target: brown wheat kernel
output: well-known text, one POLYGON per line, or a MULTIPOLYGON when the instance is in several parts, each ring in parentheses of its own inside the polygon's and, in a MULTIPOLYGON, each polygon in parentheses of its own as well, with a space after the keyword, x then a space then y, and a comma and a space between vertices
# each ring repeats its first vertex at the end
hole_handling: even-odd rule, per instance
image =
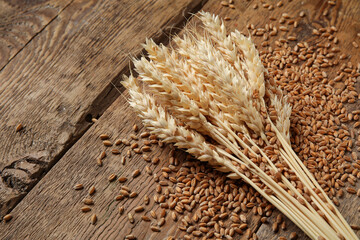
POLYGON ((115 146, 116 144, 117 146, 122 144, 122 140, 121 139, 117 139, 115 142, 115 146))
POLYGON ((123 200, 125 196, 121 194, 119 196, 118 194, 115 198, 115 201, 119 201, 123 200))
POLYGON ((359 46, 357 42, 353 41, 352 44, 355 48, 358 48, 359 46))
POLYGON ((158 139, 156 135, 150 135, 149 138, 151 140, 157 140, 158 139))
POLYGON ((81 184, 76 184, 74 187, 75 190, 82 190, 83 189, 83 185, 81 184))
POLYGON ((235 9, 235 5, 231 4, 229 4, 229 6, 231 9, 235 9))
POLYGON ((108 140, 104 140, 103 143, 104 146, 109 147, 113 145, 112 142, 108 140))
POLYGON ((171 215, 171 217, 173 221, 177 221, 177 214, 174 212, 172 212, 171 215))
POLYGON ((157 219, 157 215, 156 215, 155 211, 151 210, 150 213, 151 217, 155 219, 157 219))
POLYGON ((285 230, 286 228, 286 223, 284 220, 281 224, 281 226, 280 226, 282 230, 285 230))
POLYGON ((239 227, 242 231, 243 230, 249 226, 247 225, 249 224, 243 223, 239 225, 239 227))
POLYGON ((152 159, 152 163, 154 164, 158 164, 160 160, 158 157, 156 157, 152 159))
POLYGON ((356 230, 360 230, 360 225, 350 225, 352 229, 356 230))
POLYGON ((226 17, 225 15, 224 20, 227 21, 231 20, 231 18, 227 16, 226 17))
POLYGON ((287 31, 286 32, 290 30, 285 26, 279 26, 279 30, 283 31, 287 31))
POLYGON ((149 166, 145 166, 145 170, 147 174, 152 175, 153 172, 152 171, 150 167, 149 166))
POLYGON ((142 152, 147 152, 151 151, 151 150, 150 146, 145 146, 141 147, 141 149, 142 152))
POLYGON ((10 214, 8 214, 4 216, 3 219, 5 222, 8 222, 14 217, 10 214))
POLYGON ((159 182, 159 175, 158 177, 156 173, 152 175, 154 176, 153 177, 155 182, 159 182))
POLYGON ((111 174, 108 178, 108 181, 111 182, 115 180, 117 176, 115 174, 111 174))
POLYGON ((96 214, 94 214, 92 215, 90 220, 92 224, 95 224, 97 222, 97 218, 96 214))
POLYGON ((143 221, 147 221, 148 222, 152 220, 148 217, 149 216, 144 215, 141 217, 143 221))
POLYGON ((138 193, 137 195, 137 192, 131 192, 129 195, 130 198, 134 198, 137 197, 138 193))
POLYGON ((149 155, 145 154, 142 155, 142 156, 145 161, 150 162, 151 160, 149 155))
POLYGON ((88 190, 89 195, 93 195, 96 191, 95 186, 91 186, 93 187, 90 187, 89 192, 88 190))
POLYGON ((150 201, 150 197, 149 199, 148 195, 145 195, 143 199, 145 205, 148 205, 150 201))
POLYGON ((102 160, 103 159, 106 157, 106 152, 104 151, 100 153, 99 158, 100 159, 102 160))
POLYGON ((144 207, 142 206, 137 206, 139 207, 135 207, 134 210, 137 214, 138 213, 144 211, 144 207))
POLYGON ((131 145, 129 140, 125 139, 123 139, 121 140, 124 145, 126 146, 130 146, 131 145))
POLYGON ((166 210, 164 209, 162 209, 160 213, 160 217, 163 218, 166 216, 166 210))
POLYGON ((221 1, 220 4, 225 7, 228 6, 229 3, 225 1, 221 1))
POLYGON ((97 162, 97 166, 101 167, 103 164, 102 160, 99 158, 98 157, 96 164, 97 162))
POLYGON ((137 148, 139 146, 138 143, 134 143, 132 144, 131 144, 130 148, 133 149, 137 148))
POLYGON ((82 213, 83 212, 87 212, 91 211, 91 208, 87 206, 85 206, 81 208, 82 213))
POLYGON ((125 239, 129 240, 133 240, 137 239, 136 236, 129 234, 131 235, 127 235, 126 234, 125 239))
POLYGON ((125 157, 123 155, 121 158, 121 164, 124 165, 125 165, 126 161, 125 157))
POLYGON ((296 232, 292 232, 289 237, 290 239, 291 240, 295 240, 299 237, 298 236, 296 232))
POLYGON ((157 224, 159 227, 163 226, 165 223, 165 218, 163 217, 161 218, 160 219, 157 224))
POLYGON ((93 118, 90 120, 94 123, 96 123, 98 120, 99 119, 93 118))
POLYGON ((127 181, 127 178, 125 177, 119 177, 118 180, 120 183, 123 183, 127 181))
POLYGON ((159 184, 162 186, 169 186, 169 183, 166 181, 159 181, 159 184))
POLYGON ((282 17, 286 19, 290 19, 290 15, 288 13, 284 13, 283 12, 282 17))
POLYGON ((93 205, 94 203, 94 201, 92 199, 86 198, 85 199, 84 198, 82 202, 87 205, 93 205))
POLYGON ((142 152, 143 151, 139 148, 136 148, 132 150, 137 154, 141 154, 142 152))
POLYGON ((277 6, 278 7, 282 7, 283 6, 283 2, 281 1, 280 1, 276 4, 277 6))
POLYGON ((346 189, 348 193, 352 194, 356 194, 356 190, 355 189, 351 187, 347 187, 346 189))
POLYGON ((133 216, 129 211, 128 215, 128 219, 130 223, 134 223, 135 221, 133 216))
POLYGON ((130 136, 129 134, 130 138, 134 140, 138 140, 138 137, 134 134, 130 134, 130 136))
POLYGON ((257 9, 258 8, 258 4, 254 4, 253 7, 253 9, 257 9))
POLYGON ((123 195, 125 197, 129 197, 129 192, 125 190, 123 190, 123 189, 119 191, 120 195, 123 195))
POLYGON ((187 226, 186 232, 190 234, 197 228, 194 226, 187 226))
POLYGON ((137 124, 134 124, 132 129, 133 129, 134 132, 137 132, 138 131, 138 127, 137 124))
POLYGON ((274 222, 272 226, 272 230, 273 232, 277 232, 279 230, 278 223, 276 222, 274 222))
POLYGON ((305 12, 303 11, 302 10, 299 14, 300 17, 304 17, 305 16, 305 12))
POLYGON ((162 187, 159 185, 157 185, 155 189, 157 193, 161 193, 162 191, 162 187))
POLYGON ((124 206, 120 206, 118 209, 118 210, 121 216, 124 212, 124 206))
POLYGON ((134 178, 138 177, 141 173, 142 172, 138 169, 134 170, 132 173, 132 177, 134 178))
POLYGON ((329 0, 327 3, 330 5, 334 5, 332 6, 336 5, 335 1, 329 0))
POLYGON ((18 132, 22 130, 23 129, 23 125, 21 123, 17 125, 15 129, 16 132, 18 132))
POLYGON ((160 228, 156 226, 150 226, 150 229, 154 232, 160 232, 160 228))
POLYGON ((99 136, 101 140, 105 140, 109 139, 109 135, 105 134, 102 134, 99 136))
POLYGON ((150 133, 148 132, 144 132, 140 134, 141 139, 142 138, 146 138, 150 136, 150 133))
POLYGON ((112 149, 111 152, 112 154, 116 155, 120 154, 120 151, 117 149, 112 149))

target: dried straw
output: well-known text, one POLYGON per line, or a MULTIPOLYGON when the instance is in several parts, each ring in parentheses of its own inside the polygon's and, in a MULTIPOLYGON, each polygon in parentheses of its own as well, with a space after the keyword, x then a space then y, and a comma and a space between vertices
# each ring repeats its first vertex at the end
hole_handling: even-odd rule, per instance
POLYGON ((255 47, 250 38, 246 37, 238 31, 227 34, 224 24, 218 17, 201 11, 199 18, 203 24, 203 33, 188 29, 182 38, 174 37, 175 48, 170 48, 156 44, 151 40, 146 40, 144 46, 148 53, 148 58, 134 59, 135 70, 139 75, 138 79, 145 83, 148 93, 140 87, 137 78, 124 76, 124 85, 130 92, 130 104, 143 120, 145 126, 165 142, 171 143, 191 154, 201 161, 207 162, 217 170, 228 173, 229 178, 242 179, 253 187, 263 196, 303 230, 312 239, 324 238, 329 239, 357 239, 356 235, 311 174, 291 148, 289 135, 291 107, 276 84, 268 77, 255 47))

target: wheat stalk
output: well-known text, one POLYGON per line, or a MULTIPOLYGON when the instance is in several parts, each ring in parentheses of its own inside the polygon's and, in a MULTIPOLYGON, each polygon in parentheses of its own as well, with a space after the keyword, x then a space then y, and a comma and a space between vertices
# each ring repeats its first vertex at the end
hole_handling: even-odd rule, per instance
POLYGON ((125 77, 123 83, 130 93, 130 104, 143 120, 145 126, 165 142, 172 143, 179 148, 184 149, 201 161, 206 161, 217 170, 228 173, 229 178, 240 178, 249 184, 303 230, 312 239, 324 238, 329 239, 357 239, 355 234, 314 178, 291 148, 289 134, 291 108, 281 91, 266 73, 253 42, 238 31, 227 34, 224 24, 218 17, 201 11, 199 18, 203 24, 203 33, 192 30, 186 31, 183 37, 174 37, 175 48, 169 48, 156 44, 151 40, 147 40, 144 46, 148 53, 149 60, 143 57, 139 60, 134 59, 135 70, 139 74, 138 79, 146 84, 151 95, 144 91, 133 76, 125 77), (285 177, 284 173, 302 183, 291 182, 285 177), (217 145, 211 144, 205 140, 210 137, 217 145))

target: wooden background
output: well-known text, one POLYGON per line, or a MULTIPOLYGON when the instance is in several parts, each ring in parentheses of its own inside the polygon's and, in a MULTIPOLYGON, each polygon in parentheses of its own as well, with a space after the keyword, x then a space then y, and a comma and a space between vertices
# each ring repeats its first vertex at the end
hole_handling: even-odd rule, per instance
MULTIPOLYGON (((342 51, 351 56, 350 61, 356 64, 360 61, 359 49, 355 49, 352 44, 355 39, 360 45, 360 38, 356 36, 360 31, 360 3, 356 0, 337 0, 335 7, 324 1, 294 1, 284 0, 282 8, 275 5, 280 1, 234 0, 235 9, 222 6, 218 0, 147 1, 113 0, 91 1, 72 0, 66 1, 44 1, 0 0, 0 131, 2 136, 0 140, 0 217, 11 211, 14 218, 8 223, 0 222, 0 239, 120 239, 131 232, 140 239, 162 239, 169 235, 181 235, 176 225, 168 220, 160 234, 151 232, 148 223, 138 221, 133 225, 128 222, 126 216, 119 216, 116 204, 113 200, 113 192, 117 189, 116 184, 109 184, 107 177, 113 173, 124 176, 130 176, 132 171, 138 168, 144 170, 144 160, 137 156, 124 166, 120 164, 119 156, 108 157, 101 168, 95 166, 96 159, 104 147, 97 137, 102 133, 109 133, 113 139, 128 136, 134 123, 141 124, 126 102, 127 93, 120 85, 120 76, 129 71, 129 56, 139 56, 143 50, 140 44, 148 37, 167 44, 169 35, 180 32, 193 13, 202 9, 231 19, 225 22, 229 30, 238 29, 245 32, 248 22, 262 28, 269 20, 269 16, 278 18, 285 12, 292 16, 298 16, 303 9, 306 13, 295 33, 300 41, 311 38, 311 28, 335 25, 339 30, 338 36, 342 51), (98 192, 94 195, 95 205, 92 212, 97 214, 99 219, 96 225, 90 225, 89 218, 80 213, 81 201, 86 195, 87 190, 92 185, 96 186, 98 192), (85 188, 82 192, 72 190, 75 183, 83 183, 85 188), (269 10, 262 7, 263 3, 273 4, 274 10, 269 10), (15 132, 15 128, 20 122, 25 128, 19 132, 15 132), (99 119, 94 125, 92 118, 99 119), (324 11, 330 12, 324 17, 324 11)), ((295 230, 302 239, 307 239, 294 224, 288 221, 286 232, 273 233, 269 224, 261 224, 258 216, 253 216, 249 212, 250 226, 260 239, 276 239, 280 236, 287 236, 295 230)), ((139 192, 139 198, 124 203, 128 209, 133 209, 145 194, 151 195, 155 190, 152 178, 143 172, 139 177, 127 182, 127 186, 139 192)), ((351 224, 360 225, 359 215, 360 199, 354 195, 346 195, 341 201, 339 209, 351 224)), ((154 148, 152 154, 165 158, 169 151, 168 147, 164 149, 154 148)), ((151 166, 156 173, 169 162, 164 161, 157 166, 151 166)), ((194 24, 192 19, 189 24, 194 24)))

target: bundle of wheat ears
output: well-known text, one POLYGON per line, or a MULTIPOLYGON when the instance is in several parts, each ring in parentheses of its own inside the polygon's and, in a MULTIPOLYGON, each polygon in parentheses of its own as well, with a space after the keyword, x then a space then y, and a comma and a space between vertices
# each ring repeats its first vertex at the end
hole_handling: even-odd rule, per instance
POLYGON ((152 40, 147 40, 144 46, 148 54, 148 58, 134 59, 135 70, 138 74, 137 79, 133 76, 124 77, 123 85, 129 90, 130 96, 129 103, 143 120, 144 125, 165 142, 172 143, 177 147, 186 151, 199 160, 207 162, 217 170, 228 173, 230 179, 241 179, 250 185, 299 227, 312 239, 358 239, 354 232, 291 147, 289 135, 291 107, 274 81, 269 77, 250 38, 245 36, 238 31, 227 33, 224 24, 218 17, 202 11, 198 16, 202 23, 202 31, 187 29, 182 37, 174 36, 172 47, 155 44, 152 40))

